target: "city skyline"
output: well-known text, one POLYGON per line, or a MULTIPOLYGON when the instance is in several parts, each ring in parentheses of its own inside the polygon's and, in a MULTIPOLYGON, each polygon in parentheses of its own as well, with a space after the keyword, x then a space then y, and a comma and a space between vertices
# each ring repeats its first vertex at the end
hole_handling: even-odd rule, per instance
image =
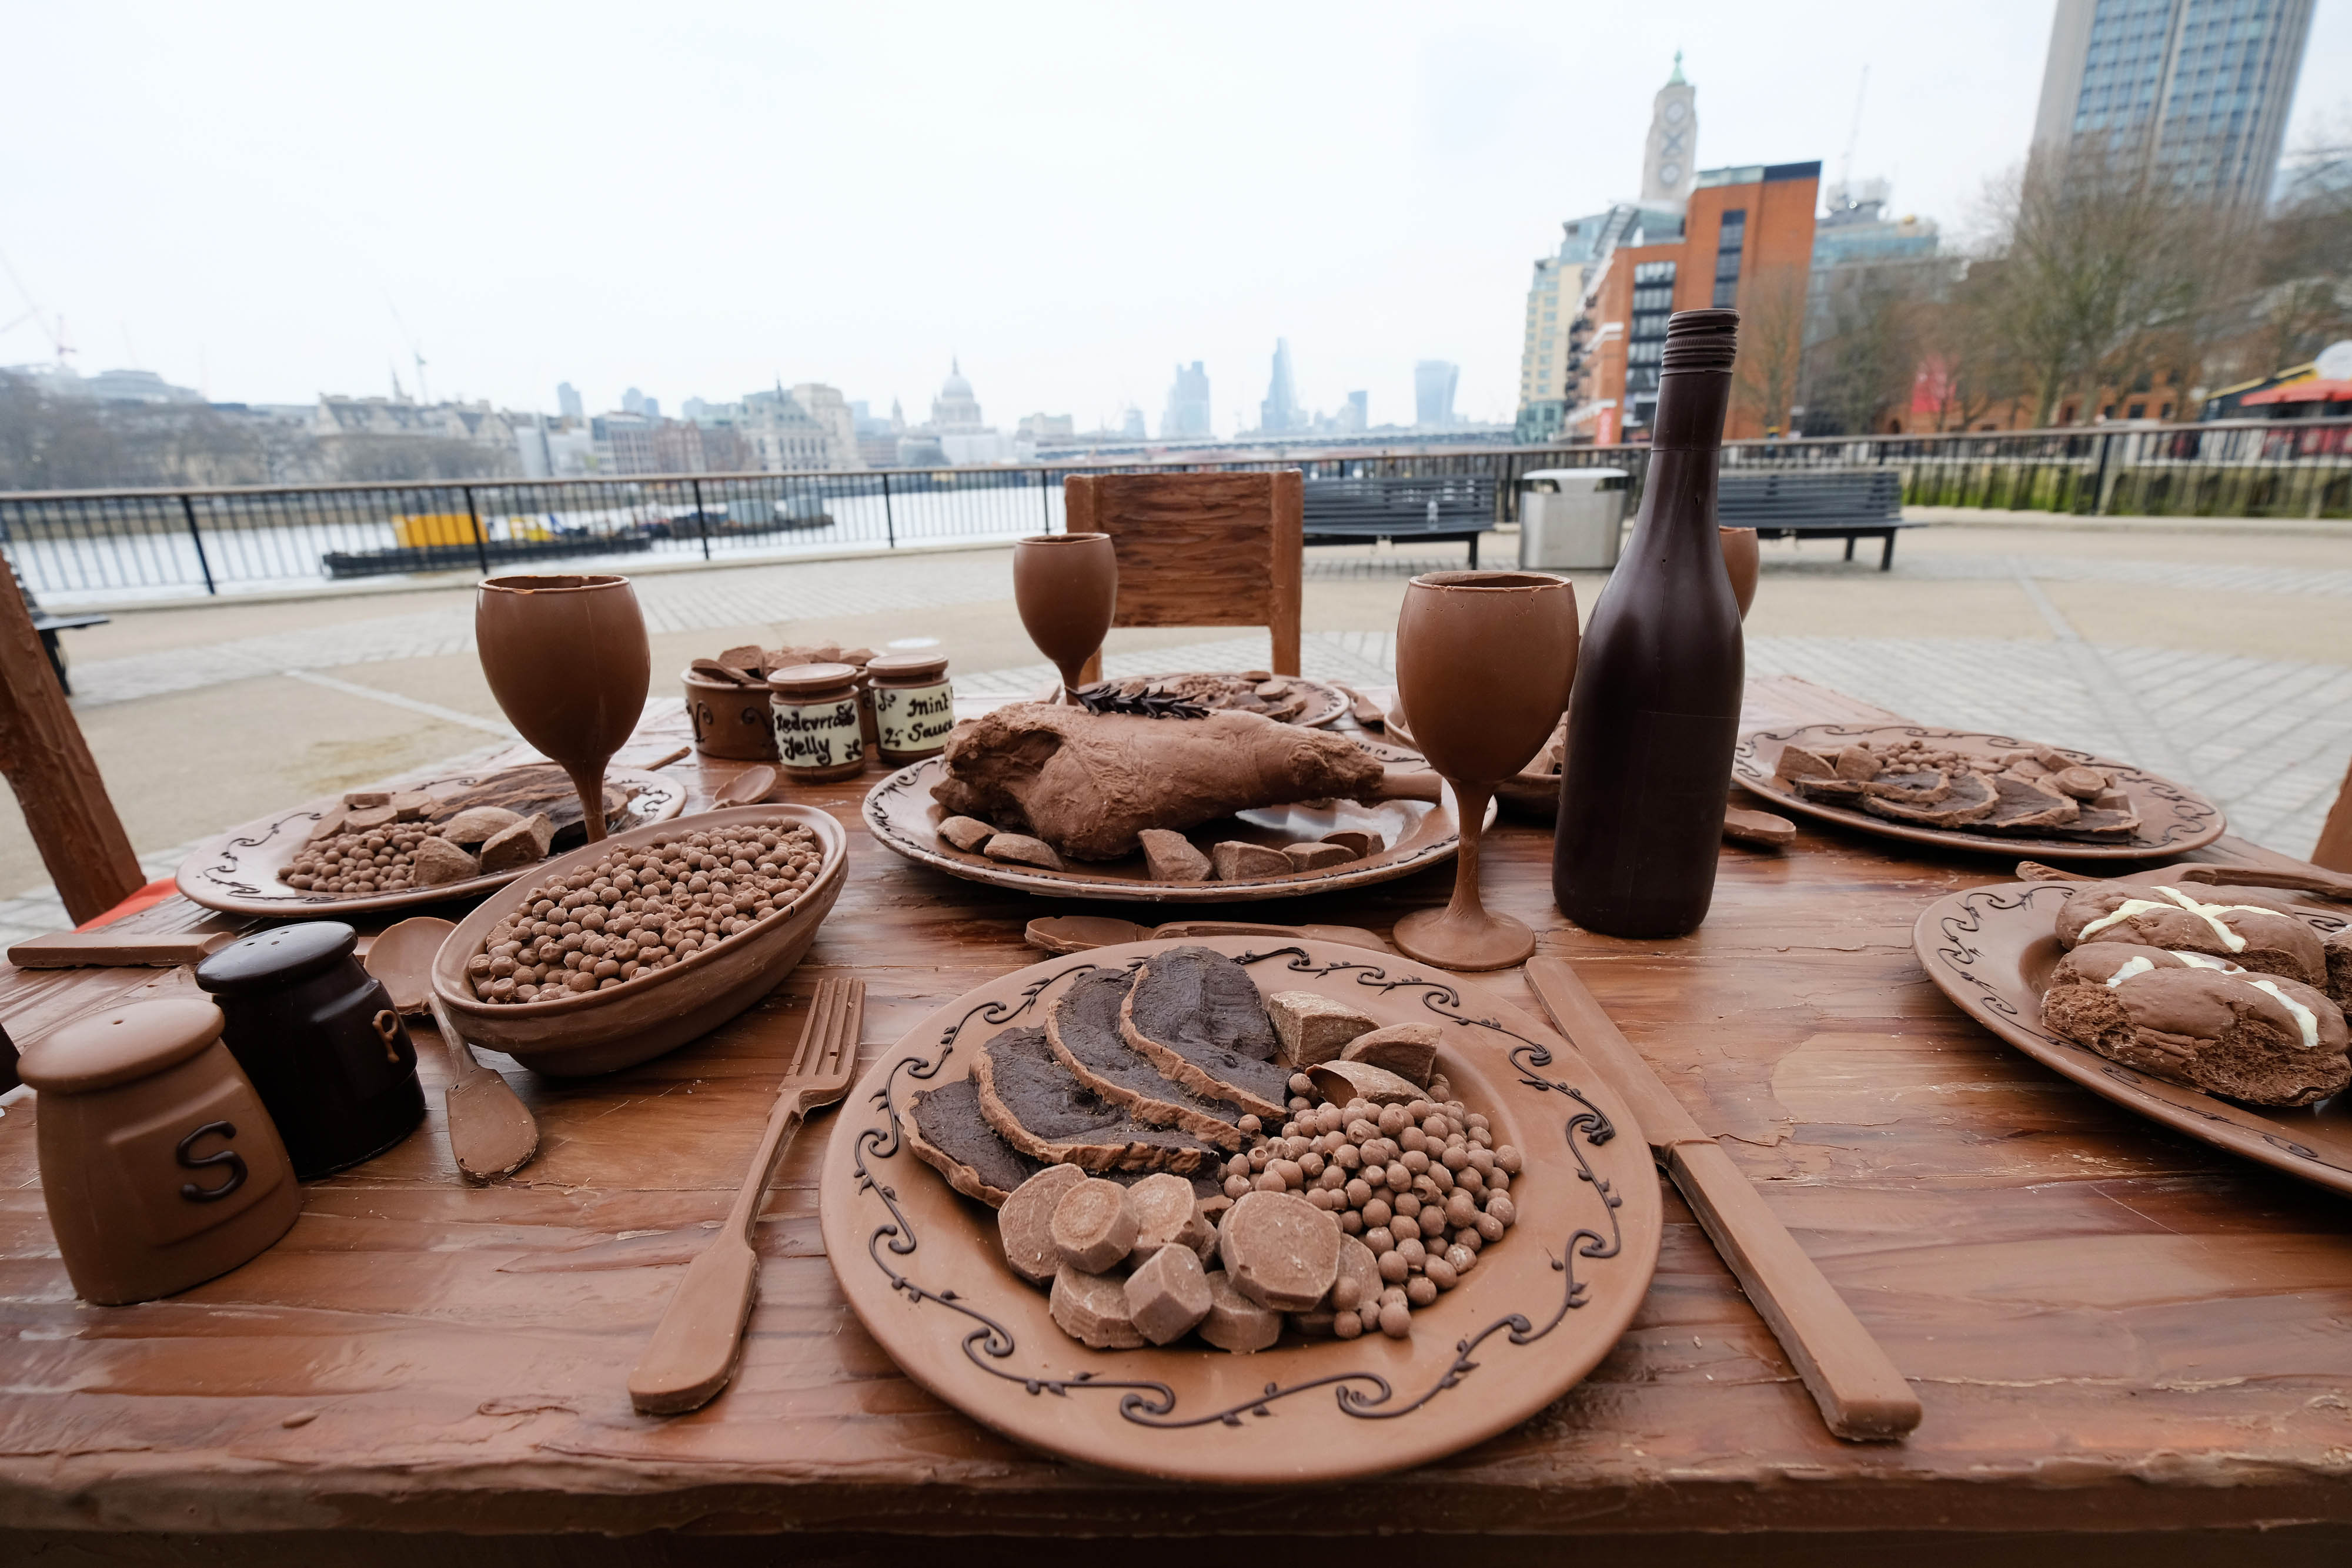
MULTIPOLYGON (((1818 158, 1840 173, 1868 65, 1851 172, 1893 179, 1895 205, 1965 233, 1977 189, 2026 153, 2053 16, 2052 0, 2010 0, 1956 16, 1882 16, 1857 28, 1852 5, 1693 8, 1669 20, 1504 6, 1460 26, 1376 6, 1359 24, 1211 8, 1187 23, 1068 11, 1008 42, 964 13, 915 7, 888 37, 851 16, 782 18, 719 6, 649 33, 638 10, 583 11, 566 25, 475 16, 454 36, 429 6, 358 49, 346 19, 257 6, 197 16, 98 7, 26 13, 20 68, 0 109, 0 248, 45 319, 64 316, 80 371, 142 368, 219 399, 264 402, 407 391, 544 410, 563 380, 603 410, 633 383, 667 410, 740 389, 813 380, 874 404, 925 405, 951 354, 983 376, 1004 421, 1042 409, 1093 427, 1165 404, 1171 363, 1203 364, 1219 434, 1252 425, 1274 338, 1291 340, 1302 409, 1332 409, 1364 386, 1392 416, 1408 407, 1418 360, 1458 362, 1462 418, 1508 421, 1516 405, 1527 259, 1556 246, 1559 217, 1631 197, 1654 91, 1677 48, 1705 106, 1705 146, 1764 161, 1818 158), (835 140, 856 155, 799 165, 778 201, 757 168, 673 152, 771 135, 835 140), (1114 48, 1141 73, 1115 91, 1071 63, 1114 48), (1140 136, 1181 103, 1198 135, 1140 136), (1312 159, 1314 180, 1267 147, 1333 145, 1312 159), (612 136, 602 106, 625 100, 639 134, 612 136), (927 183, 921 201, 887 195, 889 169, 927 183), (1239 60, 1218 42, 1245 23, 1258 45, 1239 60), (632 242, 665 231, 705 235, 684 248, 632 242), (1019 152, 1042 137, 1055 152, 1035 174, 1019 152), (520 160, 480 156, 488 146, 536 148, 520 160)), ((2319 7, 2288 141, 2341 106, 2352 68, 2352 15, 2319 7)), ((0 332, 0 364, 50 357, 33 324, 0 332)), ((0 325, 26 310, 8 288, 0 325)))

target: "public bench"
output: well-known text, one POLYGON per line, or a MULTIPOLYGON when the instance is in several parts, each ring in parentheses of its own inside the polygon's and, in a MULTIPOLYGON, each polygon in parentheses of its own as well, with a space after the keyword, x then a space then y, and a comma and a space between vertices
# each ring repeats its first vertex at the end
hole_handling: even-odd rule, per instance
POLYGON ((1496 482, 1491 476, 1447 476, 1417 477, 1305 478, 1303 540, 1307 545, 1364 543, 1374 539, 1467 542, 1470 567, 1476 568, 1479 536, 1496 526, 1496 482))
POLYGON ((66 660, 58 641, 59 633, 65 631, 109 623, 110 617, 99 614, 58 615, 43 612, 31 590, 23 587, 20 580, 18 587, 33 625, 62 690, 69 695, 71 692, 66 660))
POLYGON ((1760 538, 1827 537, 1845 538, 1844 559, 1853 560, 1856 539, 1867 538, 1884 540, 1881 570, 1890 570, 1896 529, 1916 525, 1902 518, 1902 476, 1893 468, 1846 470, 1743 470, 1726 468, 1718 478, 1718 521, 1723 528, 1754 528, 1760 538))

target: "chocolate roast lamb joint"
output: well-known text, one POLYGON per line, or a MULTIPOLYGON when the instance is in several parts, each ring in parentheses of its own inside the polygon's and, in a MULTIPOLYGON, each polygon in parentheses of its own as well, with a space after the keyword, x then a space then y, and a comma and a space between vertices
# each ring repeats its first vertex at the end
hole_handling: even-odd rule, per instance
POLYGON ((282 1237, 299 1216, 302 1197, 284 1146, 259 1097, 221 1040, 223 1012, 209 1000, 182 997, 132 1003, 70 1022, 25 1047, 19 1065, 23 1080, 40 1092, 37 1141, 42 1191, 67 1272, 77 1294, 91 1302, 119 1305, 173 1294, 237 1268, 282 1237))
POLYGON ((1704 920, 1711 902, 1744 685, 1744 656, 1738 607, 1725 564, 1717 515, 1717 465, 1737 344, 1736 310, 1678 311, 1669 319, 1648 476, 1632 540, 1594 609, 1583 638, 1571 706, 1554 852, 1553 888, 1561 913, 1591 931, 1622 937, 1673 936, 1692 931, 1704 920))
POLYGON ((1008 706, 958 728, 942 752, 945 776, 932 792, 945 811, 979 820, 1003 831, 1025 831, 1073 860, 1110 861, 1136 852, 1145 830, 1181 831, 1245 809, 1317 800, 1381 798, 1386 773, 1377 758, 1345 738, 1242 712, 1213 712, 1199 717, 1156 717, 1135 714, 1091 713, 1079 706, 1031 703, 1008 706))

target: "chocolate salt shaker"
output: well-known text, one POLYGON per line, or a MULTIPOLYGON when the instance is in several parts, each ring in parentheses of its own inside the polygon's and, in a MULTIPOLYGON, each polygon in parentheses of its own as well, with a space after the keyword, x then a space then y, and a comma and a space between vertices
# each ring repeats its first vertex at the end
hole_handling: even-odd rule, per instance
POLYGON ((1717 518, 1717 472, 1737 348, 1737 310, 1700 309, 1675 313, 1668 321, 1648 473, 1634 529, 1584 632, 1571 700, 1554 849, 1553 888, 1559 911, 1589 931, 1631 939, 1680 936, 1699 926, 1711 904, 1744 685, 1744 651, 1739 609, 1727 566, 1717 518))
POLYGON ((368 973, 354 954, 356 932, 342 922, 317 921, 275 927, 240 939, 208 956, 195 970, 196 983, 215 999, 225 1019, 225 1040, 275 1119, 298 1177, 307 1180, 356 1165, 400 1143, 425 1113, 415 1048, 383 984, 368 973))
POLYGON ((69 1023, 23 1048, 22 1078, 38 1092, 37 1145, 43 1196, 70 1281, 78 1296, 97 1304, 121 1304, 169 1295, 229 1271, 268 1248, 291 1227, 301 1207, 301 1191, 270 1115, 222 1040, 223 1012, 210 1001, 185 997, 135 1002, 69 1023))
POLYGON ((855 666, 845 664, 820 664, 790 667, 769 674, 778 756, 786 779, 802 783, 833 781, 856 777, 866 769, 866 755, 856 693, 855 666))
POLYGON ((952 688, 947 677, 948 660, 944 655, 899 654, 877 657, 868 664, 878 734, 878 752, 883 762, 894 768, 940 754, 954 725, 952 688))

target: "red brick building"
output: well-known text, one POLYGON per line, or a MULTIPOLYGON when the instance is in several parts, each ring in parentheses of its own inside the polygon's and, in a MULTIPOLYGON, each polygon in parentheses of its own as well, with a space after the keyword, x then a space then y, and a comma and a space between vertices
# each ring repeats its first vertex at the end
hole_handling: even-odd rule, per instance
POLYGON ((1678 237, 1650 240, 1659 225, 1647 214, 1643 226, 1609 254, 1570 339, 1582 360, 1570 437, 1602 443, 1645 439, 1655 400, 1667 319, 1674 310, 1730 306, 1742 312, 1740 358, 1727 439, 1784 433, 1797 389, 1821 165, 1816 162, 1702 171, 1682 217, 1678 237))

